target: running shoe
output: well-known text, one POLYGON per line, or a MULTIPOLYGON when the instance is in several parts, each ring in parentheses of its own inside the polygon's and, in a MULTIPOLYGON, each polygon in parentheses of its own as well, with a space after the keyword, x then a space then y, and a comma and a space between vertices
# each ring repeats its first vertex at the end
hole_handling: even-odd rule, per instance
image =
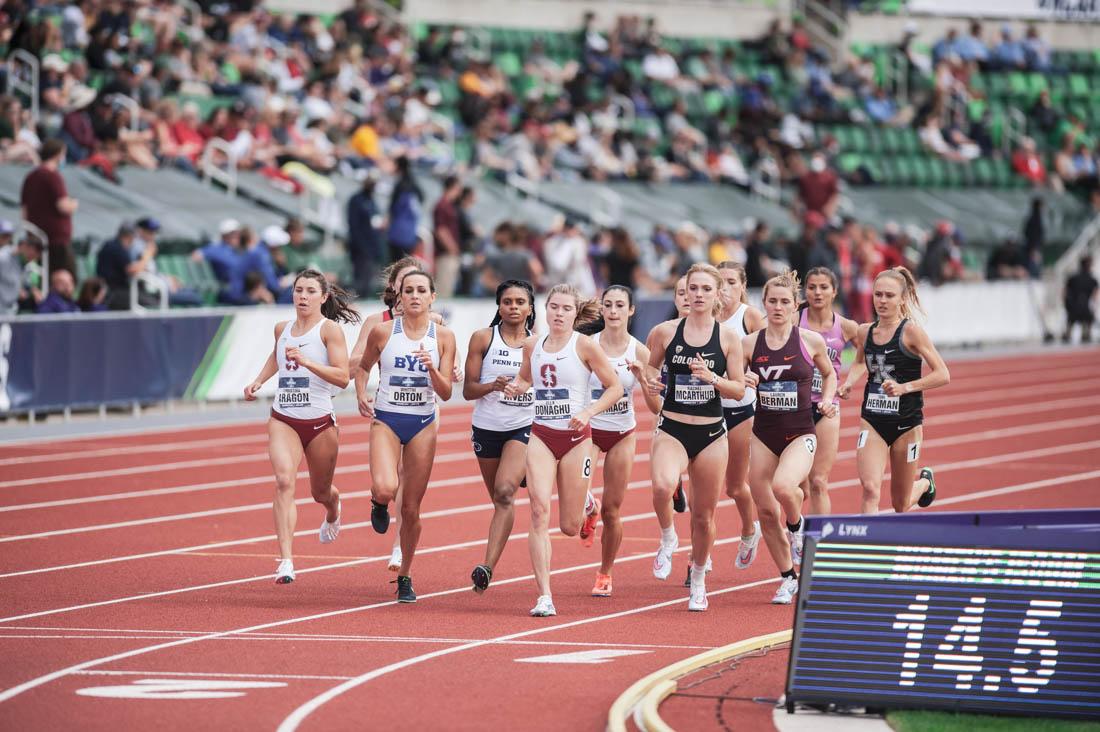
POLYGON ((279 564, 277 570, 275 580, 276 584, 288 584, 296 580, 292 559, 282 559, 279 564))
POLYGON ((594 541, 596 528, 600 515, 600 503, 598 499, 593 498, 592 501, 591 511, 587 514, 579 532, 580 539, 584 547, 591 547, 594 541))
POLYGON ((739 543, 737 555, 735 561, 735 567, 739 569, 747 569, 753 562, 756 556, 758 547, 761 537, 761 531, 759 521, 753 521, 753 534, 749 539, 741 538, 739 543))
POLYGON ((607 574, 597 573, 595 583, 591 593, 592 597, 610 597, 612 594, 612 580, 611 576, 607 574))
POLYGON ((701 612, 708 610, 708 600, 705 586, 705 582, 702 578, 699 582, 690 582, 690 593, 688 605, 688 611, 701 612))
POLYGON ((674 512, 683 513, 687 510, 687 502, 686 495, 683 488, 682 478, 678 483, 672 499, 674 512))
POLYGON ((658 551, 653 562, 653 575, 660 580, 666 580, 670 575, 672 568, 672 555, 678 547, 678 537, 674 536, 671 543, 667 544, 663 541, 660 543, 658 551))
POLYGON ((789 605, 798 591, 798 579, 794 577, 784 577, 780 585, 771 601, 772 604, 789 605))
POLYGON ((389 571, 395 572, 399 570, 403 562, 403 556, 400 546, 397 546, 393 548, 387 567, 389 571))
POLYGON ((548 595, 543 595, 539 597, 535 606, 530 612, 531 617, 544 617, 555 616, 557 612, 552 600, 552 596, 548 595))
POLYGON ((397 588, 397 599, 399 603, 416 603, 417 597, 413 589, 411 577, 399 575, 396 580, 397 588))
POLYGON ((801 565, 803 553, 805 521, 804 518, 800 520, 800 525, 798 531, 793 532, 788 529, 787 534, 791 552, 793 565, 801 565))
MULTIPOLYGON (((689 558, 689 562, 687 568, 687 573, 684 582, 683 587, 690 587, 690 578, 692 562, 689 558)), ((712 570, 713 566, 712 559, 708 556, 708 558, 705 566, 705 570, 708 574, 712 570)))
POLYGON ((330 523, 326 517, 321 526, 319 532, 319 541, 323 544, 327 544, 335 541, 339 534, 341 523, 341 506, 339 498, 337 504, 337 516, 334 522, 330 523))
POLYGON ((388 504, 380 504, 371 499, 371 523, 373 528, 377 533, 382 534, 386 533, 390 524, 390 520, 388 504))
POLYGON ((924 491, 918 500, 918 506, 925 508, 931 505, 934 501, 936 497, 936 490, 932 468, 921 468, 918 478, 927 479, 929 483, 929 487, 924 491))
POLYGON ((473 569, 471 575, 471 579, 473 583, 473 590, 478 594, 482 594, 488 587, 492 578, 492 570, 488 565, 480 564, 473 569))

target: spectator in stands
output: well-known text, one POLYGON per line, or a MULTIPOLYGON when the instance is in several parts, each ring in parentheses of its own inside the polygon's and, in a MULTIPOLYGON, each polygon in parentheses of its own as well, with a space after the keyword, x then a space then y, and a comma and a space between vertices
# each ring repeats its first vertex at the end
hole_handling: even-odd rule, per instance
POLYGON ((477 293, 482 296, 487 296, 495 291, 500 282, 510 279, 527 280, 538 289, 543 281, 543 269, 538 259, 526 247, 521 233, 518 228, 508 221, 502 221, 494 230, 491 241, 484 254, 479 258, 484 265, 481 269, 477 293))
POLYGON ((434 262, 436 291, 439 297, 453 297, 458 280, 461 249, 461 237, 457 201, 463 187, 461 182, 457 176, 451 175, 444 180, 442 195, 433 209, 434 262))
POLYGON ((706 245, 707 241, 707 232, 695 222, 685 221, 678 226, 673 236, 673 241, 675 248, 673 252, 674 256, 670 271, 669 279, 664 283, 667 288, 674 287, 676 280, 685 275, 690 267, 695 263, 707 261, 706 245))
POLYGON ((1043 186, 1047 181, 1047 172, 1042 159, 1036 151, 1035 141, 1028 136, 1021 140, 1020 146, 1012 155, 1012 167, 1018 174, 1036 186, 1043 186))
POLYGON ((1039 37, 1037 27, 1033 25, 1028 27, 1024 44, 1028 68, 1033 71, 1046 71, 1050 69, 1051 59, 1049 45, 1039 37))
POLYGON ((955 52, 966 62, 976 62, 983 66, 989 57, 989 51, 982 37, 982 26, 977 20, 970 23, 969 34, 957 40, 954 45, 955 52))
POLYGON ((573 285, 584 298, 595 297, 596 288, 588 253, 588 243, 578 223, 573 218, 566 218, 558 229, 552 232, 545 242, 543 250, 546 268, 546 280, 553 284, 564 283, 573 285))
POLYGON ((195 131, 195 137, 184 138, 176 133, 181 127, 182 118, 177 104, 174 100, 166 99, 158 104, 153 130, 155 137, 156 154, 161 162, 193 174, 197 173, 196 164, 203 147, 201 137, 195 131))
POLYGON ((807 212, 816 212, 822 214, 827 221, 834 216, 839 199, 839 184, 837 175, 829 168, 824 153, 816 152, 811 158, 808 172, 803 173, 797 181, 798 202, 801 210, 796 212, 804 216, 807 212))
POLYGON ((619 285, 636 290, 645 283, 647 289, 652 289, 654 283, 648 280, 641 265, 641 257, 639 249, 629 231, 622 227, 615 227, 610 232, 610 247, 602 262, 602 279, 609 285, 619 285))
POLYGON ((105 281, 101 277, 93 276, 85 279, 81 284, 76 302, 81 312, 100 312, 108 310, 105 301, 108 291, 105 281))
POLYGON ((1024 249, 1021 253, 1023 264, 1027 269, 1032 278, 1039 278, 1041 274, 1042 260, 1042 253, 1045 243, 1045 228, 1043 211, 1044 203, 1041 197, 1037 196, 1032 199, 1029 214, 1024 225, 1022 244, 1024 249))
POLYGON ((412 254, 417 247, 419 225, 424 196, 413 176, 408 157, 402 156, 395 161, 398 177, 391 194, 389 209, 389 225, 387 237, 391 262, 412 254))
POLYGON ((316 260, 306 238, 306 229, 303 221, 296 217, 290 217, 283 228, 289 236, 289 243, 287 247, 278 248, 273 251, 273 258, 278 262, 282 259, 281 265, 287 272, 296 274, 308 268, 321 269, 320 264, 316 260))
POLYGON ((957 229, 950 221, 938 221, 935 230, 928 242, 918 270, 918 277, 937 286, 944 283, 961 279, 963 274, 957 238, 957 229))
POLYGON ((1054 107, 1048 89, 1043 89, 1028 113, 1029 125, 1041 132, 1043 139, 1050 139, 1062 120, 1060 112, 1054 107))
POLYGON ((945 37, 933 45, 932 50, 932 63, 937 66, 951 55, 958 53, 958 31, 954 28, 949 28, 945 37))
POLYGON ((36 166, 40 161, 37 152, 41 144, 30 118, 30 111, 23 108, 17 97, 5 96, 0 98, 0 163, 28 163, 36 166))
POLYGON ((377 288, 376 277, 383 253, 383 237, 379 227, 381 220, 380 211, 374 199, 376 180, 374 176, 366 176, 363 181, 361 188, 349 198, 347 207, 348 249, 353 269, 354 289, 360 298, 372 298, 377 288))
POLYGON ((948 129, 946 136, 940 125, 941 119, 939 105, 935 105, 925 117, 919 128, 918 135, 925 148, 939 156, 949 161, 958 163, 970 161, 980 156, 981 152, 980 147, 965 135, 960 129, 953 127, 948 129))
POLYGON ((1019 244, 1011 238, 1004 240, 991 252, 987 261, 985 277, 988 281, 1028 279, 1029 273, 1023 263, 1019 244))
POLYGON ((147 248, 139 253, 135 245, 135 228, 132 224, 124 223, 118 229, 115 237, 109 240, 100 248, 96 258, 96 275, 104 281, 107 291, 105 302, 107 307, 112 310, 127 310, 130 306, 130 278, 148 270, 156 253, 156 247, 147 248))
POLYGON ((1067 327, 1063 337, 1064 342, 1070 342, 1074 325, 1080 323, 1082 330, 1081 342, 1090 343, 1092 339, 1092 329, 1095 322, 1095 307, 1099 285, 1093 274, 1093 261, 1091 256, 1086 255, 1081 258, 1078 271, 1067 280, 1064 292, 1064 302, 1067 318, 1067 327))
POLYGON ((895 221, 887 221, 883 228, 883 238, 880 249, 882 255, 884 268, 893 268, 899 266, 904 266, 912 272, 916 270, 916 264, 908 258, 907 250, 910 240, 908 236, 895 221))
POLYGON ((1004 70, 1025 70, 1027 66, 1027 56, 1024 44, 1013 38, 1011 26, 1007 23, 1002 26, 1001 33, 1001 41, 993 50, 990 61, 993 67, 1004 70))
POLYGON ((1077 168, 1074 164, 1074 148, 1075 136, 1073 132, 1066 132, 1063 136, 1060 147, 1053 160, 1053 166, 1051 181, 1058 190, 1076 188, 1078 176, 1077 168))
POLYGON ((771 258, 769 242, 771 233, 768 224, 763 221, 757 221, 753 227, 747 238, 745 246, 746 258, 745 262, 747 286, 751 288, 761 288, 769 278, 776 274, 777 269, 771 258))
POLYGON ((55 269, 50 274, 50 288, 49 293, 39 304, 36 311, 39 314, 58 314, 79 312, 79 308, 73 299, 75 288, 75 282, 72 273, 64 269, 55 269))
POLYGON ((191 258, 195 261, 207 261, 222 286, 218 294, 218 301, 226 304, 237 305, 252 304, 253 299, 247 295, 244 280, 247 273, 246 267, 245 254, 241 246, 241 224, 233 219, 226 219, 219 226, 219 240, 194 251, 191 258))
POLYGON ((907 126, 912 118, 912 108, 899 109, 895 100, 887 95, 886 90, 880 86, 875 86, 871 96, 865 100, 864 105, 865 110, 870 118, 877 123, 888 126, 907 126))
POLYGON ((0 315, 15 314, 20 294, 22 277, 24 264, 19 252, 13 244, 14 232, 14 225, 9 220, 0 220, 0 315))
POLYGON ((64 181, 58 170, 65 160, 65 145, 58 138, 45 141, 39 153, 43 163, 28 174, 23 181, 20 197, 23 219, 36 226, 44 232, 48 241, 49 265, 50 272, 59 269, 67 269, 70 273, 76 270, 75 258, 71 247, 72 229, 72 216, 78 208, 78 201, 69 195, 64 181))

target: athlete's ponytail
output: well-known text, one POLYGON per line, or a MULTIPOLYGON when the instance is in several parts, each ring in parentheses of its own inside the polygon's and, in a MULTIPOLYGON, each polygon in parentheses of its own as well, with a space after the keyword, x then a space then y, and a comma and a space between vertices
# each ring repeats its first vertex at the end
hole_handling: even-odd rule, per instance
POLYGON ((324 317, 337 322, 352 323, 358 323, 361 319, 360 313, 351 305, 352 295, 335 283, 331 285, 322 273, 313 269, 306 269, 297 274, 294 283, 303 278, 312 279, 318 282, 323 295, 328 297, 321 303, 321 312, 324 317))
POLYGON ((411 256, 405 256, 383 269, 382 276, 385 282, 382 297, 383 303, 391 310, 398 301, 398 289, 397 276, 403 269, 413 268, 417 270, 421 270, 421 261, 411 256))
POLYGON ((901 287, 901 295, 900 310, 902 318, 912 318, 915 313, 926 314, 920 302, 917 292, 917 284, 911 272, 905 266, 897 266, 881 272, 876 276, 876 280, 885 276, 895 280, 901 287))
POLYGON ((547 295, 547 301, 556 294, 568 295, 574 299, 576 310, 576 315, 572 329, 585 335, 592 335, 602 330, 604 326, 602 317, 600 315, 600 302, 595 299, 586 300, 582 299, 579 292, 574 286, 567 284, 559 284, 550 289, 547 295))
POLYGON ((502 322, 502 318, 500 314, 499 308, 504 292, 513 288, 521 289, 526 291, 530 305, 530 312, 526 319, 525 325, 528 332, 533 332, 535 321, 535 314, 534 291, 532 284, 526 280, 510 279, 500 283, 496 289, 495 299, 498 308, 491 322, 489 327, 494 327, 502 322))

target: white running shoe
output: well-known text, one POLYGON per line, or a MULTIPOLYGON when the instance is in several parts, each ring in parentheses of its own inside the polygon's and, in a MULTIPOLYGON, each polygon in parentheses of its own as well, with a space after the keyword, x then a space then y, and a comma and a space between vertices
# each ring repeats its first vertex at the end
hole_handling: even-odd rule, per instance
POLYGON ((785 577, 782 581, 771 601, 772 604, 789 605, 798 591, 798 579, 794 577, 785 577))
POLYGON ((688 610, 695 612, 702 612, 707 610, 708 602, 704 578, 697 581, 691 581, 690 586, 690 593, 688 605, 688 610))
POLYGON ((556 615, 556 609, 552 600, 552 596, 548 595, 540 595, 535 606, 530 612, 531 617, 547 617, 556 615))
POLYGON ((278 566, 275 578, 276 584, 288 584, 296 580, 292 559, 282 559, 278 566))
POLYGON ((335 521, 330 523, 325 519, 322 524, 319 531, 319 541, 323 544, 327 544, 336 540, 339 534, 341 525, 341 506, 339 498, 337 504, 337 517, 335 521))
POLYGON ((791 551, 792 563, 800 566, 802 562, 803 554, 805 520, 802 518, 798 532, 792 532, 787 529, 787 533, 791 551))
POLYGON ((387 569, 394 572, 398 571, 402 565, 403 559, 402 551, 399 545, 393 548, 388 564, 387 569))
POLYGON ((672 568, 672 555, 678 547, 678 537, 674 536, 671 543, 667 544, 662 540, 653 562, 653 575, 660 580, 666 580, 670 575, 672 568))
POLYGON ((739 543, 737 555, 735 561, 735 567, 738 569, 747 569, 753 562, 756 556, 759 543, 762 536, 759 521, 754 521, 753 526, 754 532, 751 538, 747 539, 742 537, 739 543))

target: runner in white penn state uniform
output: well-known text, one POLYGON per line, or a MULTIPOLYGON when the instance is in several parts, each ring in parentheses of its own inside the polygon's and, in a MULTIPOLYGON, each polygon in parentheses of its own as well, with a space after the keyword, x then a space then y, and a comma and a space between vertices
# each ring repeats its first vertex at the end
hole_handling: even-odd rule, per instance
POLYGON ((380 366, 380 382, 373 404, 368 400, 369 414, 373 419, 369 445, 372 482, 372 526, 379 533, 385 533, 389 525, 388 505, 396 493, 399 479, 404 488, 400 509, 402 514, 400 530, 402 561, 397 580, 398 602, 409 603, 417 601, 409 573, 421 531, 420 508, 434 461, 438 428, 436 395, 445 401, 451 397, 455 347, 454 333, 448 328, 429 319, 430 307, 435 298, 435 285, 429 273, 417 271, 406 274, 400 282, 399 291, 403 315, 378 325, 370 333, 360 366, 367 374, 377 361, 380 366))
MULTIPOLYGON (((726 494, 735 501, 741 521, 741 534, 734 566, 739 569, 748 568, 755 559, 761 536, 760 523, 755 518, 755 507, 747 480, 753 416, 755 412, 756 390, 746 385, 746 395, 740 400, 722 399, 723 414, 728 432, 729 456, 726 475, 726 494)), ((721 293, 723 309, 718 318, 723 325, 732 330, 739 340, 765 327, 765 320, 762 312, 748 304, 747 291, 747 276, 743 265, 732 261, 719 263, 718 270, 725 284, 721 293)))
POLYGON ((551 546, 549 532, 550 502, 556 477, 558 487, 560 531, 567 536, 577 535, 583 522, 585 503, 592 472, 590 418, 612 406, 622 395, 622 386, 604 351, 590 338, 573 330, 596 319, 596 302, 582 302, 577 290, 569 285, 557 285, 548 292, 547 313, 548 335, 529 337, 525 342, 523 363, 516 379, 504 389, 507 396, 515 398, 535 386, 535 420, 527 453, 528 492, 531 510, 529 546, 534 573, 540 595, 530 615, 542 617, 556 615, 550 587, 551 546), (590 402, 590 378, 594 371, 605 391, 596 402, 590 402))
POLYGON ((269 453, 276 481, 273 509, 280 556, 275 582, 286 585, 296 579, 291 554, 297 515, 294 493, 298 468, 304 453, 308 465, 312 498, 327 509, 319 534, 320 543, 335 541, 340 529, 340 496, 332 483, 339 445, 336 424, 331 397, 349 382, 346 342, 342 330, 335 321, 358 322, 359 314, 348 303, 350 296, 340 288, 329 284, 320 271, 306 270, 298 274, 292 288, 297 319, 278 323, 274 330, 275 347, 258 375, 244 390, 245 401, 252 401, 263 384, 274 375, 278 374, 278 390, 268 425, 269 453))
POLYGON ((534 412, 533 392, 529 390, 517 397, 509 397, 503 392, 519 372, 523 359, 523 344, 534 326, 534 291, 529 281, 507 280, 499 285, 496 291, 497 313, 489 327, 474 332, 470 340, 465 369, 470 375, 479 374, 479 378, 467 380, 463 387, 464 398, 475 403, 472 419, 472 442, 482 476, 494 505, 489 531, 484 563, 476 565, 471 574, 474 591, 480 594, 487 590, 514 523, 514 495, 523 482, 526 470, 526 454, 534 412))
MULTIPOLYGON (((592 464, 597 464, 599 452, 605 452, 603 500, 599 512, 604 527, 601 539, 602 555, 592 592, 594 597, 610 597, 612 593, 612 570, 622 539, 620 511, 635 458, 636 437, 635 430, 637 424, 633 401, 633 392, 649 358, 649 350, 629 333, 629 322, 634 313, 633 292, 620 284, 606 288, 601 297, 601 314, 605 328, 594 338, 610 360, 623 388, 623 396, 609 409, 593 416, 591 421, 593 438, 592 464)), ((586 546, 591 545, 595 532, 595 514, 585 520, 582 535, 586 546)), ((594 400, 603 395, 604 387, 594 373, 589 384, 594 400)), ((647 392, 646 397, 653 411, 660 411, 660 398, 647 392)))

